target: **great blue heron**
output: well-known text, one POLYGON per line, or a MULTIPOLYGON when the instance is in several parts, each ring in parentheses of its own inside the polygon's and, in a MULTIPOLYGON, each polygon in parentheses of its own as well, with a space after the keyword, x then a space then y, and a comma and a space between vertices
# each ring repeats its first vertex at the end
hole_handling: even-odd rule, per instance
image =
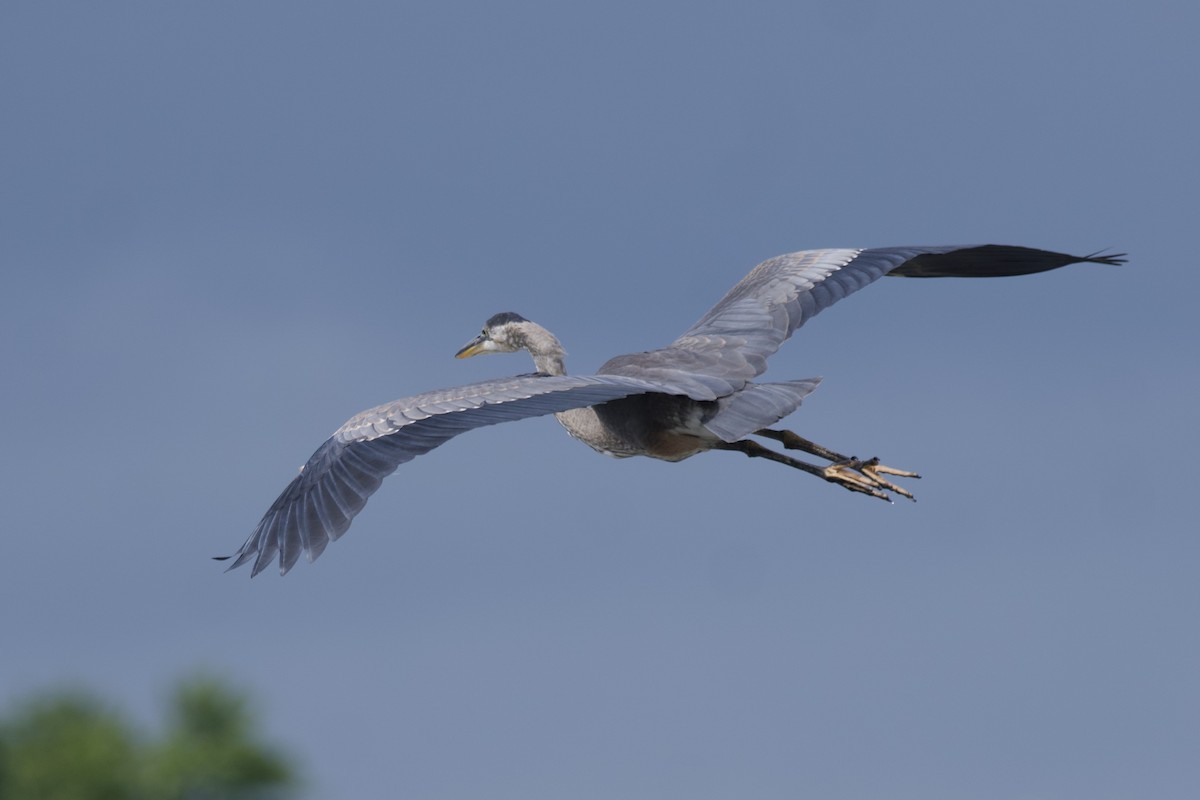
POLYGON ((537 372, 408 397, 356 414, 321 445, 277 499, 233 558, 230 570, 253 560, 252 575, 257 575, 278 556, 281 575, 287 572, 304 552, 310 562, 345 532, 368 498, 398 466, 464 432, 492 424, 553 413, 570 434, 600 452, 617 457, 643 455, 674 462, 711 449, 736 451, 790 466, 859 493, 890 501, 889 492, 911 498, 891 477, 917 478, 917 473, 845 456, 787 431, 767 428, 797 409, 820 379, 752 383, 766 368, 767 359, 798 328, 823 309, 885 275, 912 277, 986 277, 1032 274, 1080 262, 1124 264, 1123 254, 1076 256, 1015 246, 986 245, 807 250, 775 257, 758 265, 682 336, 663 349, 614 357, 591 376, 566 376, 563 347, 550 331, 510 311, 494 315, 456 357, 526 350, 532 355, 537 372), (751 434, 780 442, 784 449, 802 451, 829 463, 818 467, 744 438, 751 434))

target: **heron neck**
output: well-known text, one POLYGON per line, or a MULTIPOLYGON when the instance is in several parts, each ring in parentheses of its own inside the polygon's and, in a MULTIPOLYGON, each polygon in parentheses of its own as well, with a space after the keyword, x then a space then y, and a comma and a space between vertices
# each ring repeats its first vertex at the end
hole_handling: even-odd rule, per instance
POLYGON ((544 354, 540 355, 534 354, 534 361, 537 372, 548 375, 557 376, 567 375, 564 360, 562 355, 548 355, 544 354))
POLYGON ((525 333, 525 347, 533 358, 536 370, 540 373, 557 376, 566 375, 565 362, 565 352, 561 344, 554 335, 544 328, 531 323, 525 333))

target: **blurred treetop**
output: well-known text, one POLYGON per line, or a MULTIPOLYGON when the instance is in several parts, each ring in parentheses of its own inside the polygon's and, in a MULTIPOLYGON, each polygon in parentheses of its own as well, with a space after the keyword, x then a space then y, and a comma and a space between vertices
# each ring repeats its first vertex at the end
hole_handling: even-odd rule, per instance
POLYGON ((198 677, 181 682, 172 694, 166 726, 158 736, 144 735, 122 715, 89 693, 73 691, 47 692, 23 703, 0 718, 0 800, 283 800, 294 795, 298 780, 290 758, 261 740, 246 696, 213 677, 198 677))

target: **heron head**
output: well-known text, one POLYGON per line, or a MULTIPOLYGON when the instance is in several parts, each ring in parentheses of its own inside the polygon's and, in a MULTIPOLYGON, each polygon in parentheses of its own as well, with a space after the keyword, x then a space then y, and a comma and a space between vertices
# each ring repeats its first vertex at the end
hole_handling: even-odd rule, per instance
POLYGON ((458 351, 455 357, 460 359, 487 353, 508 353, 527 348, 528 344, 525 328, 533 324, 520 315, 512 312, 502 312, 491 316, 484 325, 480 334, 458 351))

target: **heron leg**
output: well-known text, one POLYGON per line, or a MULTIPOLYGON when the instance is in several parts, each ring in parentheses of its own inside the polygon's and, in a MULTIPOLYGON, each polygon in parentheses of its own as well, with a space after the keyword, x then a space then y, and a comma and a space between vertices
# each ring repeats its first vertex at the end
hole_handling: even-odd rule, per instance
POLYGON ((822 467, 805 462, 775 451, 751 440, 741 440, 733 442, 722 442, 716 445, 716 449, 720 449, 741 452, 749 457, 763 458, 795 468, 837 484, 851 491, 867 494, 891 502, 890 497, 885 493, 884 488, 892 489, 910 497, 908 493, 879 478, 873 478, 861 468, 850 466, 850 462, 822 467))
MULTIPOLYGON (((846 456, 819 445, 791 431, 769 429, 763 428, 754 433, 781 442, 786 449, 802 451, 831 462, 829 467, 824 468, 826 472, 842 475, 845 479, 862 483, 869 487, 884 491, 892 491, 911 500, 916 500, 910 492, 881 476, 892 475, 900 477, 921 478, 917 472, 893 468, 880 463, 878 457, 865 460, 846 456)), ((835 481, 844 485, 845 481, 835 481)))
POLYGON ((780 441, 786 449, 799 450, 832 462, 844 462, 852 459, 815 443, 789 430, 777 430, 765 428, 755 431, 755 435, 780 441))

